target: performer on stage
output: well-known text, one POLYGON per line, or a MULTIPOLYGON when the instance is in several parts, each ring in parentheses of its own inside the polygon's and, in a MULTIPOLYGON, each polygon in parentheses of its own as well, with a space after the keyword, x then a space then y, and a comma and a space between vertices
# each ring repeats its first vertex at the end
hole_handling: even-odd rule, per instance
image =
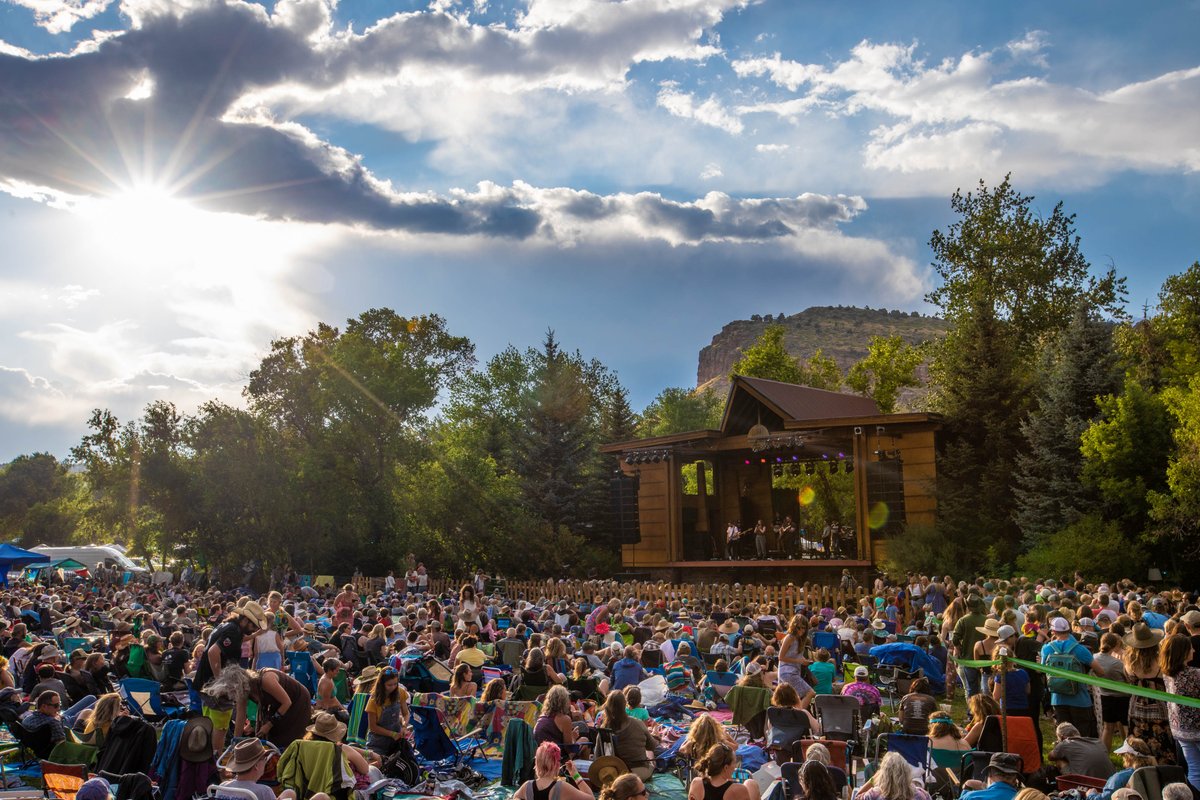
POLYGON ((726 542, 727 558, 732 560, 738 557, 737 550, 740 535, 740 531, 737 523, 730 520, 726 532, 726 542))

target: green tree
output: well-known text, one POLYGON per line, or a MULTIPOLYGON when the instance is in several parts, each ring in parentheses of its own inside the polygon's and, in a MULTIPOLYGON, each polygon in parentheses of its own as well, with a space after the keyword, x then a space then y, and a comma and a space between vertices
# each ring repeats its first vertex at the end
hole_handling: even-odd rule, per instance
POLYGON ((840 367, 833 358, 825 356, 822 349, 818 348, 808 359, 798 362, 800 370, 800 377, 798 383, 809 387, 831 391, 839 391, 842 387, 844 380, 840 367))
POLYGON ((1036 374, 1034 407, 1020 425, 1025 447, 1017 457, 1015 518, 1029 547, 1036 545, 1047 535, 1065 529, 1095 507, 1098 498, 1095 489, 1083 481, 1083 457, 1080 447, 1080 437, 1099 413, 1097 399, 1119 390, 1121 375, 1112 340, 1112 325, 1082 306, 1075 310, 1070 324, 1041 354, 1036 374))
POLYGON ((1079 571, 1088 581, 1116 580, 1138 574, 1145 567, 1146 557, 1145 550, 1123 533, 1120 524, 1114 521, 1105 521, 1097 514, 1088 514, 1075 521, 1061 531, 1042 539, 1032 550, 1019 558, 1018 567, 1023 573, 1033 575, 1069 575, 1079 571))
POLYGON ((724 408, 724 401, 712 390, 700 391, 677 387, 668 387, 660 392, 652 402, 643 410, 638 428, 639 436, 648 438, 698 430, 715 429, 719 427, 724 408))
POLYGON ((1009 324, 1013 344, 1022 358, 1029 356, 1046 333, 1063 329, 1078 305, 1120 316, 1126 283, 1111 269, 1098 278, 1093 276, 1080 248, 1080 240, 1075 231, 1075 216, 1066 214, 1060 201, 1046 218, 1032 207, 1034 197, 1017 193, 1008 176, 992 190, 981 180, 976 192, 954 191, 950 206, 959 218, 944 231, 934 231, 929 243, 934 255, 933 267, 941 282, 925 298, 941 309, 944 317, 956 323, 986 308, 990 315, 1009 324))
POLYGON ((19 456, 0 470, 0 534, 7 540, 19 540, 25 546, 35 546, 39 544, 60 545, 69 543, 78 523, 80 494, 78 478, 69 473, 66 465, 61 463, 51 454, 40 452, 19 456))
POLYGON ((788 383, 802 383, 805 375, 797 361, 787 350, 784 344, 785 327, 781 325, 773 324, 767 327, 753 345, 743 351, 742 356, 732 367, 731 374, 768 379, 788 383))
POLYGON ((618 383, 602 399, 602 405, 600 427, 600 440, 605 443, 624 441, 634 438, 637 434, 639 418, 630 405, 627 390, 618 383))
POLYGON ((1172 545, 1171 552, 1174 557, 1182 556, 1189 561, 1200 555, 1200 457, 1200 370, 1186 387, 1173 386, 1163 391, 1162 398, 1175 423, 1173 436, 1175 447, 1166 469, 1166 488, 1162 490, 1151 489, 1147 495, 1156 538, 1165 539, 1172 545))
POLYGON ((917 371, 926 358, 926 347, 909 345, 899 336, 872 336, 867 355, 853 365, 846 377, 846 384, 854 391, 874 400, 882 413, 894 413, 901 389, 921 385, 917 371))
POLYGON ((1140 533, 1147 531, 1149 524, 1149 502, 1147 496, 1150 491, 1162 492, 1166 489, 1166 469, 1173 442, 1174 421, 1161 397, 1135 381, 1127 380, 1120 394, 1106 396, 1099 401, 1099 418, 1081 435, 1081 450, 1084 457, 1083 477, 1100 492, 1104 519, 1119 521, 1127 530, 1140 533))

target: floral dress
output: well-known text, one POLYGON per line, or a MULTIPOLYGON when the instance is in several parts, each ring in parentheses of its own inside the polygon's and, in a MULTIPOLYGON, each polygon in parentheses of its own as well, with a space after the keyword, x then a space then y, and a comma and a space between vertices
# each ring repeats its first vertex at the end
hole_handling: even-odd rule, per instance
MULTIPOLYGON (((1131 696, 1129 707, 1129 736, 1144 739, 1159 765, 1174 765, 1176 761, 1174 739, 1171 732, 1168 717, 1168 708, 1165 702, 1137 696, 1131 696)), ((1139 678, 1127 672, 1127 682, 1141 687, 1165 691, 1166 687, 1162 677, 1139 678)))

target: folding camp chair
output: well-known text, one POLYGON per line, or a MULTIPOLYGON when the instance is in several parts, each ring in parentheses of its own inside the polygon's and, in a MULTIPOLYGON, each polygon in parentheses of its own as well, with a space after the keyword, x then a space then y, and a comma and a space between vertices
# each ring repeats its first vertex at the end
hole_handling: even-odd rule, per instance
POLYGON ((766 712, 767 735, 765 749, 779 764, 795 760, 794 751, 796 745, 803 739, 810 736, 812 732, 807 713, 799 709, 771 706, 766 712))
POLYGON ((43 777, 44 796, 57 798, 57 800, 74 800, 77 792, 87 778, 87 767, 83 765, 68 765, 42 760, 40 764, 43 777))
POLYGON ((838 666, 841 664, 841 657, 840 638, 836 632, 815 632, 811 634, 812 648, 824 648, 828 650, 838 666))
POLYGON ((1021 756, 1025 773, 1037 772, 1042 766, 1042 755, 1031 718, 1020 716, 1008 716, 1004 719, 993 715, 985 719, 977 745, 979 750, 1011 752, 1021 756), (1006 727, 1003 720, 1007 721, 1006 727))
POLYGON ((657 668, 661 668, 664 663, 663 655, 660 649, 655 648, 653 649, 643 649, 640 660, 643 667, 647 669, 657 668))
POLYGON ((526 647, 524 641, 518 638, 512 639, 506 638, 498 641, 495 646, 497 651, 500 655, 500 662, 514 669, 521 667, 523 660, 526 647))
POLYGON ((710 671, 705 673, 704 679, 706 686, 712 687, 716 701, 723 701, 737 681, 737 675, 730 672, 714 672, 710 671))
MULTIPOLYGON (((959 775, 962 782, 974 779, 987 784, 987 769, 989 761, 995 753, 981 750, 964 751, 961 757, 959 775)), ((1025 771, 1022 763, 1021 770, 1023 775, 1025 771)), ((1021 757, 1017 756, 1019 762, 1021 757)))
POLYGON ((22 761, 22 766, 30 764, 37 760, 48 758, 54 746, 52 739, 53 729, 47 725, 35 731, 30 731, 17 720, 9 720, 4 723, 19 744, 19 757, 22 761))
POLYGON ((762 739, 765 732, 766 709, 770 706, 770 691, 764 688, 739 685, 735 685, 726 696, 726 702, 734 712, 732 722, 735 727, 739 727, 754 739, 762 739), (766 702, 761 702, 752 695, 759 694, 766 696, 766 702))
POLYGON ((910 765, 923 771, 927 770, 930 762, 929 750, 930 750, 928 737, 901 733, 890 733, 877 738, 876 761, 880 755, 878 745, 884 745, 887 752, 895 752, 900 754, 910 765))
POLYGON ((1159 766, 1140 767, 1134 771, 1129 780, 1128 786, 1139 794, 1143 800, 1162 800, 1162 788, 1168 784, 1175 782, 1186 783, 1186 769, 1180 766, 1165 765, 1159 766))
POLYGON ((161 697, 161 684, 154 680, 135 678, 125 678, 118 683, 118 692, 126 703, 131 713, 149 722, 159 722, 186 715, 187 710, 183 708, 164 708, 161 697))
POLYGON ((825 738, 857 743, 861 730, 861 705, 857 698, 851 696, 831 695, 817 695, 813 702, 822 725, 823 734, 825 738))
POLYGON ((306 651, 287 651, 286 656, 291 676, 297 680, 309 690, 311 695, 316 696, 318 678, 313 667, 312 656, 306 651))
POLYGON ((88 639, 81 637, 67 637, 62 640, 62 648, 64 652, 69 653, 77 649, 83 650, 86 652, 91 650, 91 643, 88 639))
POLYGON ((719 653, 714 653, 710 652, 708 653, 702 653, 701 657, 705 667, 710 669, 715 667, 716 663, 726 657, 719 653))
POLYGON ((206 796, 210 800, 257 800, 257 795, 252 791, 248 789, 236 787, 223 786, 219 785, 209 785, 206 796))
POLYGON ((370 693, 360 692, 353 695, 349 704, 349 719, 347 731, 347 742, 363 748, 367 745, 368 721, 365 711, 366 705, 370 698, 370 693))
POLYGON ((814 744, 821 744, 826 748, 830 755, 831 766, 843 772, 843 785, 848 782, 853 789, 855 772, 854 765, 854 760, 851 743, 836 740, 824 739, 801 739, 795 752, 800 757, 796 760, 802 761, 806 759, 808 748, 814 744))
POLYGON ((456 739, 450 735, 445 719, 437 708, 413 706, 410 710, 414 737, 414 746, 417 752, 422 758, 431 763, 452 762, 453 766, 457 766, 477 754, 486 759, 484 748, 483 729, 477 729, 456 739))

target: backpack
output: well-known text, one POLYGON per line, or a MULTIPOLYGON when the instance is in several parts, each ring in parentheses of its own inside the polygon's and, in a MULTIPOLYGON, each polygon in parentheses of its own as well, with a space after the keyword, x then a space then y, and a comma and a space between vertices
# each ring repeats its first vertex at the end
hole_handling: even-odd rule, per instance
MULTIPOLYGON (((1071 651, 1062 652, 1057 650, 1051 652, 1044 660, 1044 665, 1058 669, 1083 674, 1083 669, 1081 663, 1071 651)), ((1081 685, 1077 682, 1063 677, 1049 676, 1047 684, 1049 691, 1055 694, 1066 696, 1072 696, 1081 690, 1081 685)))
POLYGON ((386 778, 402 780, 409 787, 416 785, 420 779, 420 769, 413 750, 412 744, 405 738, 396 740, 396 749, 389 755, 383 759, 382 772, 386 778))

